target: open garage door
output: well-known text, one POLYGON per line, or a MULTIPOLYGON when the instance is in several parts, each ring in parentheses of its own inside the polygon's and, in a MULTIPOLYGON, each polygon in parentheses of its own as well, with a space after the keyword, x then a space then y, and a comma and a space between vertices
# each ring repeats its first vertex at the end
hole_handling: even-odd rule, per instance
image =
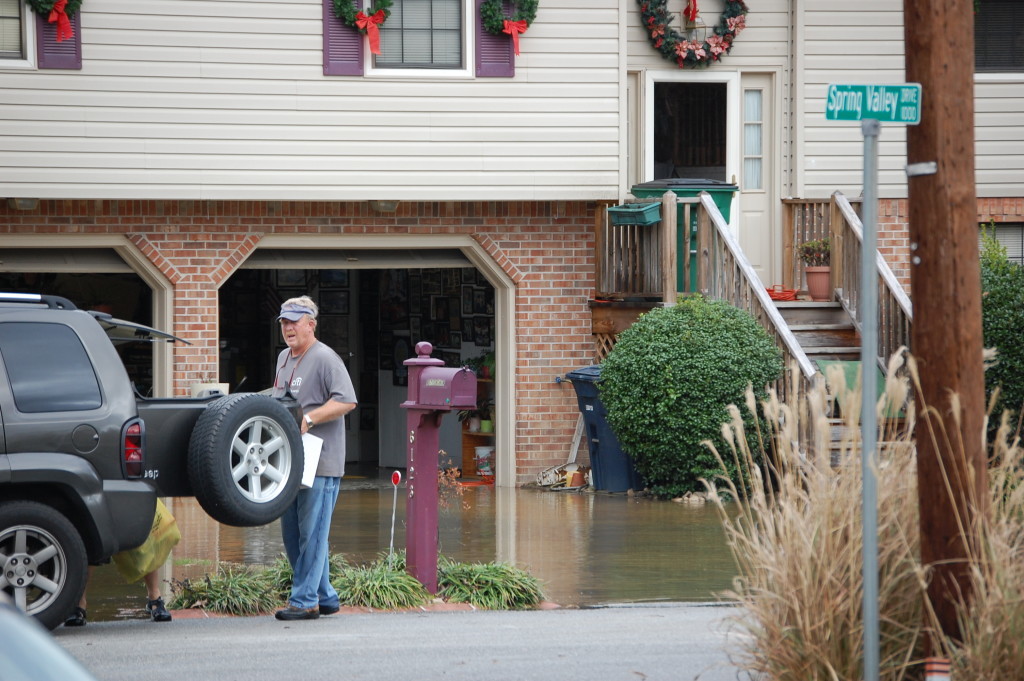
MULTIPOLYGON (((402 362, 414 355, 414 343, 424 339, 435 345, 434 355, 450 366, 487 361, 495 365, 496 329, 495 288, 458 249, 368 249, 348 251, 343 249, 258 249, 222 287, 220 295, 221 380, 250 391, 270 387, 277 353, 284 348, 275 318, 281 301, 300 295, 310 295, 321 307, 317 335, 345 360, 359 396, 360 406, 348 418, 348 462, 400 469, 406 465, 405 411, 398 405, 407 398, 407 372, 402 362)), ((480 438, 489 438, 493 447, 496 434, 468 436, 465 423, 452 414, 444 419, 440 438, 447 465, 462 469, 467 478, 476 475, 475 456, 480 438)), ((494 406, 492 385, 484 380, 481 400, 494 406)))

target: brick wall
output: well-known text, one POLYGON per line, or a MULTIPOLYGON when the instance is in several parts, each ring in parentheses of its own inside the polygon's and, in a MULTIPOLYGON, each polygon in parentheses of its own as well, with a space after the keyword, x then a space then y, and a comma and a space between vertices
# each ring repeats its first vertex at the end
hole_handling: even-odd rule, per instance
POLYGON ((517 485, 533 481, 538 470, 566 461, 578 414, 573 387, 553 380, 571 369, 592 364, 594 351, 587 300, 593 296, 595 204, 588 202, 401 202, 396 213, 375 213, 366 203, 183 201, 45 200, 36 211, 20 212, 0 203, 0 234, 53 234, 54 248, 59 248, 61 234, 123 234, 173 283, 174 333, 193 344, 175 347, 173 382, 175 394, 186 395, 191 384, 218 374, 218 287, 258 245, 263 235, 303 234, 470 234, 515 283, 516 356, 515 361, 517 485))
MULTIPOLYGON (((909 243, 909 207, 907 199, 883 199, 879 201, 878 220, 878 249, 909 295, 910 292, 909 243)), ((977 223, 998 222, 1024 222, 1024 198, 983 198, 977 200, 978 211, 977 223)))

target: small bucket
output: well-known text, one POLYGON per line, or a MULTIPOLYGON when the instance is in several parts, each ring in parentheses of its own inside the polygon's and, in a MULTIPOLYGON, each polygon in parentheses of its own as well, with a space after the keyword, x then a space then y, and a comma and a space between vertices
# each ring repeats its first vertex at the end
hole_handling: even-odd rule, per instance
POLYGON ((479 446, 475 448, 475 462, 478 475, 485 476, 493 475, 494 446, 479 446))

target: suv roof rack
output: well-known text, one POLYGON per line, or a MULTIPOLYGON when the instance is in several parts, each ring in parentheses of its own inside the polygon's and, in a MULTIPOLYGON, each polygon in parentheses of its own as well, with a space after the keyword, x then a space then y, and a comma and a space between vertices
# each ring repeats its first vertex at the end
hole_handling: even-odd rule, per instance
POLYGON ((0 302, 5 303, 22 303, 44 305, 51 309, 55 309, 78 310, 77 306, 69 300, 61 296, 36 294, 5 292, 0 292, 0 302))

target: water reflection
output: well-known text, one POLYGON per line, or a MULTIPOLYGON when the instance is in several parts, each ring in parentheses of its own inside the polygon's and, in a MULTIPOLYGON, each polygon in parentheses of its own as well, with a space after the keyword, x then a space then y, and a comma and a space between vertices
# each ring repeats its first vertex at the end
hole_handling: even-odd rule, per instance
MULTIPOLYGON (((622 494, 556 492, 547 490, 468 487, 440 513, 439 542, 442 554, 463 562, 506 561, 522 567, 542 581, 547 599, 568 606, 652 600, 695 601, 715 600, 715 594, 729 587, 735 570, 714 508, 633 498, 622 494)), ((171 506, 184 536, 173 554, 173 564, 164 569, 164 579, 202 577, 217 560, 249 564, 272 563, 283 551, 278 523, 252 529, 223 526, 210 519, 193 499, 173 499, 171 506)), ((346 478, 334 517, 330 538, 332 551, 344 553, 354 564, 368 562, 389 549, 393 487, 346 478)), ((90 620, 144 617, 145 592, 141 584, 125 585, 112 565, 97 568, 89 592, 90 620)), ((397 494, 396 549, 404 548, 404 488, 397 494)))

